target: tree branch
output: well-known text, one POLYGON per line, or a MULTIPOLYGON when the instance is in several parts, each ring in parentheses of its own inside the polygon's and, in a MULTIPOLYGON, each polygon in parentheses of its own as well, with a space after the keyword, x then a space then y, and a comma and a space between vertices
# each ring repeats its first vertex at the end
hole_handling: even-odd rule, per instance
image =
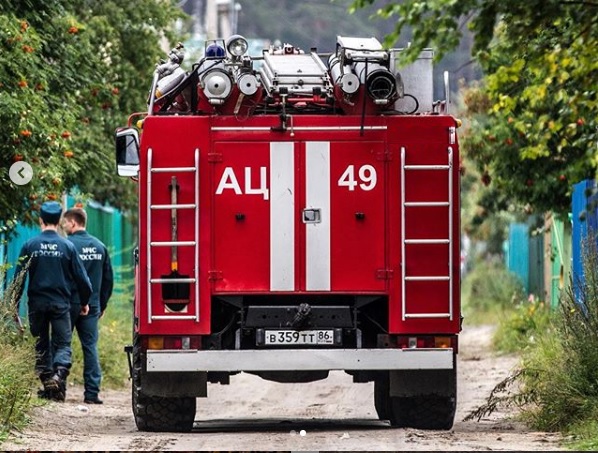
POLYGON ((565 5, 580 5, 594 7, 598 7, 598 2, 587 1, 581 0, 564 0, 558 3, 565 5))

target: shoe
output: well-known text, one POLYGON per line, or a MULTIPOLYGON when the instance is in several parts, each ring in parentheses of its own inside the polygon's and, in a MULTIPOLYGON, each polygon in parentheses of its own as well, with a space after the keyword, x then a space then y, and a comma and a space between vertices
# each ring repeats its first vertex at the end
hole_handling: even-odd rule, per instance
POLYGON ((52 399, 52 397, 49 391, 44 388, 45 389, 39 389, 37 392, 37 394, 38 398, 45 399, 52 399))
POLYGON ((84 401, 85 404, 103 404, 103 401, 97 397, 93 398, 85 398, 84 401))
POLYGON ((43 382, 44 389, 42 397, 48 399, 59 402, 64 402, 66 398, 66 384, 65 386, 66 378, 69 373, 68 369, 62 367, 58 367, 55 372, 51 377, 47 378, 43 382))
POLYGON ((50 399, 57 402, 64 402, 66 398, 66 393, 60 389, 59 390, 53 391, 51 394, 50 399))
POLYGON ((60 377, 56 374, 51 377, 43 381, 44 390, 47 394, 48 393, 59 390, 61 386, 59 385, 61 384, 60 377))
POLYGON ((60 402, 64 402, 66 398, 66 393, 63 389, 50 386, 46 386, 43 390, 38 390, 37 394, 39 398, 54 401, 60 402))
POLYGON ((57 368, 53 375, 43 381, 44 388, 47 390, 51 390, 66 391, 66 379, 69 374, 69 370, 63 367, 57 367, 57 368))

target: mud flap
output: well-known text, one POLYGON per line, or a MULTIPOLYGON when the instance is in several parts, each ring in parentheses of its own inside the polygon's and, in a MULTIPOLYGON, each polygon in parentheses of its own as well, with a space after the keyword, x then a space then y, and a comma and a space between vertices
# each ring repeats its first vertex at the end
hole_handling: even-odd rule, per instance
POLYGON ((148 373, 146 372, 141 374, 141 383, 144 393, 149 396, 170 397, 207 397, 207 372, 156 372, 148 373))
POLYGON ((409 397, 427 395, 454 397, 456 393, 456 369, 451 369, 447 370, 412 370, 390 371, 389 376, 390 380, 389 393, 390 397, 409 397))
POLYGON ((133 346, 131 345, 127 345, 124 347, 124 351, 127 355, 127 358, 129 370, 129 380, 131 380, 133 376, 133 367, 132 360, 133 346))

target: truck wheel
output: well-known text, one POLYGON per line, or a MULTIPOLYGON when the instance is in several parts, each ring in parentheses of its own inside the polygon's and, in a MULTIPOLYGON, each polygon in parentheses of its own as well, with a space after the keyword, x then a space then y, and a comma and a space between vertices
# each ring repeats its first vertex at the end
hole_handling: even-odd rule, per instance
POLYGON ((168 432, 188 432, 192 429, 196 411, 196 399, 191 397, 163 397, 147 395, 143 393, 141 382, 141 375, 143 371, 143 356, 140 349, 138 337, 135 335, 133 353, 132 403, 133 412, 137 428, 141 431, 168 432))
POLYGON ((389 395, 389 382, 388 373, 384 373, 382 377, 377 378, 374 382, 374 401, 375 409, 380 420, 389 420, 391 416, 391 401, 389 395))
POLYGON ((411 427, 419 429, 436 430, 447 430, 451 429, 453 425, 456 407, 456 397, 444 397, 425 395, 427 396, 406 397, 392 397, 392 416, 390 419, 391 425, 397 427, 411 427))

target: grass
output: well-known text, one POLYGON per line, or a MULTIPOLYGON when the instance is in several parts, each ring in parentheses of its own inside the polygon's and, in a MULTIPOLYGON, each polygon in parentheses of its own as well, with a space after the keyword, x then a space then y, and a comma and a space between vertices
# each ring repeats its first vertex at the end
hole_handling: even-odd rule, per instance
MULTIPOLYGON (((21 333, 15 322, 14 316, 16 304, 16 287, 22 283, 25 273, 23 271, 19 277, 12 281, 8 287, 2 294, 0 298, 0 370, 3 370, 0 374, 0 441, 4 440, 11 430, 23 428, 28 420, 27 413, 34 404, 32 393, 38 381, 34 371, 35 356, 33 339, 25 332, 21 333)), ((4 278, 5 268, 1 268, 0 273, 0 281, 4 278)))
POLYGON ((480 259, 474 265, 472 271, 467 274, 462 283, 461 295, 462 301, 462 311, 466 322, 474 325, 485 323, 496 324, 504 315, 505 311, 510 311, 523 297, 523 287, 517 276, 506 269, 502 262, 492 259, 480 259))
MULTIPOLYGON (((21 333, 14 318, 16 304, 15 295, 17 285, 21 284, 25 274, 24 271, 21 276, 11 282, 0 298, 0 371, 0 442, 6 439, 10 431, 22 429, 29 420, 28 414, 34 406, 45 403, 37 397, 36 392, 40 384, 34 370, 35 358, 34 338, 30 335, 25 322, 25 330, 21 333)), ((99 355, 104 377, 102 386, 106 388, 121 388, 128 380, 128 364, 126 355, 123 351, 123 345, 131 343, 131 329, 132 309, 130 281, 125 284, 119 284, 100 323, 99 355)), ((83 366, 80 342, 73 338, 73 365, 69 381, 83 384, 83 366)), ((5 268, 0 268, 0 281, 4 280, 5 268)))
POLYGON ((12 344, 4 340, 0 344, 0 368, 2 372, 0 376, 0 441, 4 440, 9 431, 23 428, 28 420, 27 414, 31 407, 35 404, 32 392, 36 387, 38 380, 33 371, 35 356, 32 352, 32 344, 26 339, 16 341, 12 344))
POLYGON ((490 413, 500 405, 515 405, 520 409, 521 419, 534 429, 562 433, 567 440, 566 447, 576 450, 596 450, 598 446, 598 364, 598 248, 595 243, 584 243, 583 248, 585 281, 571 282, 561 301, 560 309, 551 311, 539 301, 521 302, 507 315, 502 318, 494 340, 497 348, 506 351, 520 351, 521 362, 518 370, 498 385, 483 406, 468 417, 475 418, 490 413))
POLYGON ((570 443, 571 449, 581 451, 598 451, 598 423, 596 414, 592 414, 593 419, 588 417, 583 422, 577 423, 570 429, 572 439, 570 443))
POLYGON ((497 329, 493 337, 493 346, 495 350, 507 353, 519 353, 528 348, 532 347, 537 343, 538 339, 545 335, 547 330, 551 329, 550 322, 552 314, 550 306, 542 301, 532 297, 525 300, 518 300, 510 307, 502 311, 498 320, 497 329))
POLYGON ((598 252, 595 244, 584 244, 584 270, 585 280, 575 285, 571 284, 563 297, 559 311, 537 347, 532 349, 524 356, 521 393, 535 403, 526 408, 524 413, 536 428, 564 432, 587 441, 590 431, 590 443, 598 439, 598 433, 595 429, 595 421, 598 417, 598 252))

